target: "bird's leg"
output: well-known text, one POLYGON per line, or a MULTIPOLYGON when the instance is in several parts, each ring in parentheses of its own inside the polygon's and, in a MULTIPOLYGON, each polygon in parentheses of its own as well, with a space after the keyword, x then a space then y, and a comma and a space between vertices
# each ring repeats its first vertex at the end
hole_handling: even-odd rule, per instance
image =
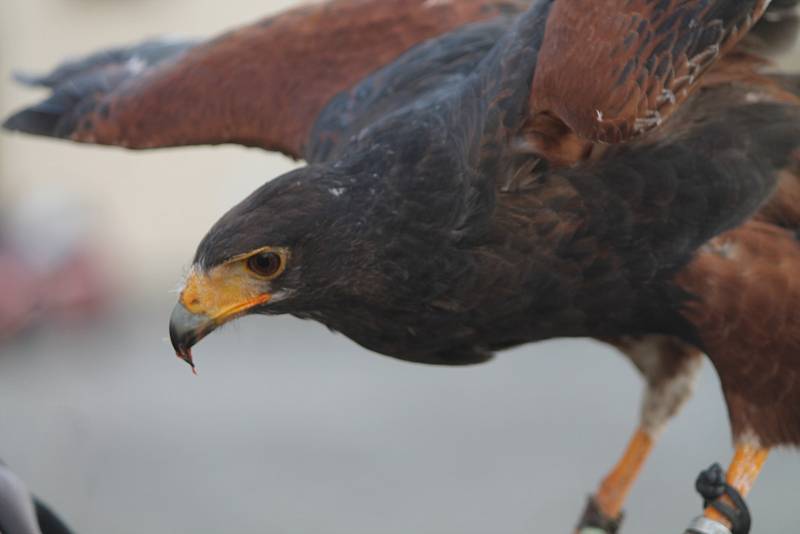
MULTIPOLYGON (((762 448, 751 445, 738 445, 736 449, 734 457, 728 469, 726 479, 728 484, 738 491, 741 496, 745 497, 749 494, 756 479, 761 471, 769 453, 769 449, 762 448)), ((717 511, 709 507, 706 510, 705 516, 713 519, 724 519, 717 511)), ((728 498, 723 496, 723 500, 730 502, 728 498)))
POLYGON ((744 499, 750 491, 766 460, 770 449, 743 443, 737 445, 734 457, 723 481, 721 468, 716 464, 701 474, 697 482, 697 488, 705 500, 705 510, 703 516, 694 521, 686 534, 703 534, 721 532, 727 532, 722 527, 732 534, 748 534, 750 527, 750 516, 744 499))
POLYGON ((659 336, 651 336, 642 338, 609 340, 628 356, 645 377, 646 385, 639 425, 621 458, 603 480, 589 501, 577 529, 578 534, 590 533, 601 533, 614 534, 620 527, 624 503, 644 464, 666 424, 679 410, 690 396, 702 361, 700 353, 670 338, 659 336))
POLYGON ((640 427, 634 434, 623 455, 615 466, 603 480, 596 493, 594 498, 601 512, 608 517, 616 518, 621 516, 623 506, 632 487, 653 448, 656 438, 650 432, 640 427))
POLYGON ((628 494, 652 449, 656 439, 646 430, 639 428, 634 434, 621 458, 601 483, 595 494, 590 498, 577 530, 577 534, 594 534, 598 533, 615 534, 619 529, 622 519, 622 509, 628 494))

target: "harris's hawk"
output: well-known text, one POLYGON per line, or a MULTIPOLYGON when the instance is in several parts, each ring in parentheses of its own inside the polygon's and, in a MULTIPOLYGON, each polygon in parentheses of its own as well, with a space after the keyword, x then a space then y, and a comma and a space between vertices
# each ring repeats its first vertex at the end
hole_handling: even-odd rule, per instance
POLYGON ((305 159, 309 165, 270 181, 222 217, 202 240, 169 326, 177 354, 192 364, 190 348, 219 325, 246 314, 288 314, 319 321, 373 351, 414 362, 455 366, 485 362, 501 349, 552 337, 589 336, 618 346, 643 374, 647 384, 639 426, 627 450, 592 498, 580 526, 615 531, 625 497, 662 428, 690 395, 702 353, 706 353, 718 371, 729 410, 736 453, 724 482, 711 471, 699 481, 709 508, 693 527, 698 532, 746 532, 749 518, 743 501, 771 447, 800 445, 800 296, 800 172, 800 78, 764 73, 766 62, 743 49, 742 40, 768 8, 769 0, 336 0, 287 12, 204 42, 153 42, 99 53, 23 81, 52 88, 50 98, 7 119, 5 128, 84 142, 139 148, 238 142, 305 159))

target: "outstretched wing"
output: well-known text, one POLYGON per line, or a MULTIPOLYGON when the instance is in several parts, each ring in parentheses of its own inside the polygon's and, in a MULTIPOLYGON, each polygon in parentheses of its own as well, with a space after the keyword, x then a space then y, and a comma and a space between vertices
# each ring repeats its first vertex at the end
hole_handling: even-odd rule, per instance
POLYGON ((549 15, 532 85, 530 104, 534 113, 557 117, 581 138, 602 142, 623 142, 660 125, 687 97, 711 65, 742 38, 764 12, 770 0, 555 0, 549 15))
POLYGON ((20 82, 52 88, 51 97, 8 118, 3 126, 7 129, 89 143, 113 145, 139 149, 185 145, 235 143, 280 151, 296 158, 304 157, 304 147, 317 116, 334 95, 353 86, 361 78, 389 63, 414 45, 463 25, 519 8, 520 0, 464 0, 443 2, 428 0, 332 0, 325 3, 299 8, 233 31, 206 42, 147 41, 136 46, 105 51, 62 65, 44 77, 20 76, 20 82))

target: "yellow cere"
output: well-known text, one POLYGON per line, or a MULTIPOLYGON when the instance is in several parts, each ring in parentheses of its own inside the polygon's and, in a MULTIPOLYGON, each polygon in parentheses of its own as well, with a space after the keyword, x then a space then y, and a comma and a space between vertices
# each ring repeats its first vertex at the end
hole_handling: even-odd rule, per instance
MULTIPOLYGON (((250 256, 267 251, 277 252, 281 257, 285 266, 287 254, 285 250, 264 248, 247 254, 233 258, 224 264, 213 268, 207 273, 192 271, 188 277, 180 298, 182 303, 188 311, 194 314, 202 314, 217 322, 223 322, 246 310, 269 301, 272 295, 264 291, 265 280, 251 272, 246 265, 246 261, 250 256)), ((280 270, 275 276, 279 275, 283 270, 283 265, 280 270)))

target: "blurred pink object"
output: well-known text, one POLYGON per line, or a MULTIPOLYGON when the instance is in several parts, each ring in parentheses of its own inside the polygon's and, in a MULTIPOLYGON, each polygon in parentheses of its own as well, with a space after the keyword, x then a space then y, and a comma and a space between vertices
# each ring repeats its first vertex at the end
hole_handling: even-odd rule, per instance
POLYGON ((56 270, 41 277, 39 292, 45 311, 61 319, 83 318, 95 314, 107 303, 109 288, 107 277, 100 267, 104 265, 99 256, 87 250, 78 250, 56 270))
POLYGON ((3 223, 0 244, 0 340, 8 338, 27 327, 52 319, 63 321, 90 317, 100 311, 109 300, 111 284, 104 268, 105 264, 93 243, 92 234, 86 212, 66 194, 49 189, 34 194, 13 206, 3 223))
POLYGON ((37 282, 36 278, 20 259, 8 251, 0 250, 0 299, 0 340, 25 327, 35 314, 38 300, 37 282))

